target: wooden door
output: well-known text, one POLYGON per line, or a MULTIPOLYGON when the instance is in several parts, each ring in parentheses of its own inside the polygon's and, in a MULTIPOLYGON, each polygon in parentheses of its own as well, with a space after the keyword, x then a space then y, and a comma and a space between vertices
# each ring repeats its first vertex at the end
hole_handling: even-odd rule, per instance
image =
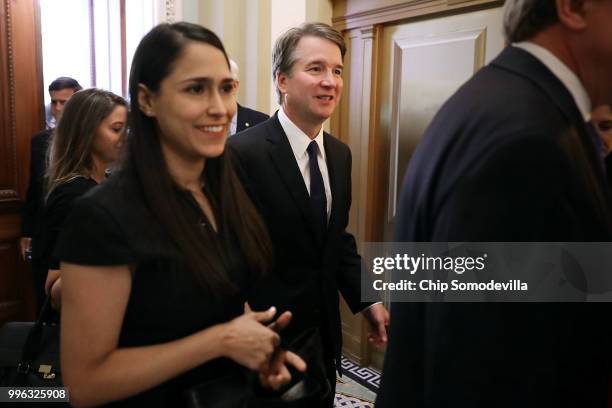
POLYGON ((502 7, 448 16, 411 23, 392 25, 385 29, 382 43, 381 95, 379 131, 387 135, 389 156, 386 204, 386 215, 384 221, 384 240, 393 240, 393 235, 396 206, 407 165, 425 129, 442 104, 465 82, 476 72, 501 52, 504 46, 502 23, 502 7))
MULTIPOLYGON (((353 156, 353 201, 349 229, 354 233, 360 247, 367 242, 393 241, 396 196, 408 161, 426 126, 444 101, 477 70, 493 58, 503 48, 501 0, 438 0, 416 1, 394 0, 336 0, 334 4, 334 26, 343 32, 347 43, 348 51, 345 57, 344 94, 339 107, 332 119, 332 133, 338 136, 350 146, 353 156)), ((353 316, 346 306, 341 306, 344 342, 343 353, 361 364, 381 368, 384 355, 383 351, 369 346, 366 339, 367 327, 361 318, 353 316)))
POLYGON ((20 212, 27 187, 31 136, 42 129, 44 124, 39 12, 38 0, 0 0, 0 7, 0 324, 12 320, 33 319, 35 312, 35 303, 30 268, 21 258, 18 247, 21 223, 20 212))

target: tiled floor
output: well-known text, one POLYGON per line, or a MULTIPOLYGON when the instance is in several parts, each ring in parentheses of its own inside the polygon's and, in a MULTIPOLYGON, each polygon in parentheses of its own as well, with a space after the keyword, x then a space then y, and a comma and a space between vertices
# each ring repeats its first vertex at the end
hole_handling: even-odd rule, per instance
POLYGON ((335 408, 371 408, 375 405, 373 403, 377 395, 372 391, 359 384, 346 376, 341 377, 343 378, 338 378, 336 388, 336 393, 335 408))
POLYGON ((377 391, 380 385, 381 374, 377 370, 367 367, 363 367, 354 362, 346 357, 342 357, 341 362, 344 375, 358 382, 358 383, 375 392, 377 391))
POLYGON ((334 408, 372 408, 374 404, 352 397, 348 397, 340 394, 336 394, 334 408))

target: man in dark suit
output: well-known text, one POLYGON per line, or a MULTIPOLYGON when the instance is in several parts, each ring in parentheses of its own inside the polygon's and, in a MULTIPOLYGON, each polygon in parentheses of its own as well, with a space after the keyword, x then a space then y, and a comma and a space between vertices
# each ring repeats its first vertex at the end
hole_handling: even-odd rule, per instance
MULTIPOLYGON (((264 121, 270 117, 266 114, 243 106, 237 103, 237 108, 230 125, 230 135, 237 133, 264 121)), ((239 86, 239 68, 236 62, 230 59, 230 66, 233 78, 237 89, 239 86)))
MULTIPOLYGON (((40 219, 44 202, 44 177, 46 169, 46 161, 47 149, 54 129, 46 129, 32 136, 31 146, 29 184, 24 205, 22 209, 22 236, 20 240, 20 247, 21 255, 25 259, 28 251, 32 251, 32 258, 38 255, 35 245, 40 226, 40 219)), ((73 94, 83 88, 75 79, 68 77, 59 77, 50 84, 48 89, 51 99, 51 113, 57 123, 64 106, 73 94)), ((44 290, 44 284, 46 276, 46 271, 33 271, 36 296, 40 306, 45 297, 44 290)))
POLYGON ((256 125, 270 118, 269 116, 263 113, 243 106, 237 103, 236 120, 236 133, 240 132, 248 128, 256 125))
MULTIPOLYGON (((273 75, 279 96, 280 109, 272 118, 229 139, 229 148, 245 186, 261 212, 273 240, 275 253, 275 268, 256 289, 249 302, 252 308, 258 310, 274 305, 281 311, 290 310, 295 314, 290 327, 283 332, 284 337, 290 338, 310 327, 317 327, 321 332, 329 382, 333 391, 335 387, 335 370, 340 367, 341 335, 338 289, 354 313, 362 312, 372 326, 371 340, 378 344, 385 344, 388 315, 382 304, 362 303, 360 297, 360 259, 353 236, 346 232, 351 202, 351 155, 348 146, 322 130, 323 123, 334 111, 342 92, 342 62, 345 51, 344 38, 327 24, 303 24, 286 32, 276 42, 273 55, 273 75)), ((320 406, 333 407, 333 393, 320 406)))
MULTIPOLYGON (((596 141, 586 125, 592 105, 612 102, 612 1, 534 0, 506 0, 505 29, 509 47, 458 90, 440 109, 425 133, 410 162, 405 176, 397 217, 397 241, 438 241, 442 242, 483 241, 611 241, 610 200, 596 141)), ((471 303, 392 304, 392 324, 377 407, 606 407, 610 382, 612 345, 610 318, 612 310, 607 304, 578 303, 471 303)))

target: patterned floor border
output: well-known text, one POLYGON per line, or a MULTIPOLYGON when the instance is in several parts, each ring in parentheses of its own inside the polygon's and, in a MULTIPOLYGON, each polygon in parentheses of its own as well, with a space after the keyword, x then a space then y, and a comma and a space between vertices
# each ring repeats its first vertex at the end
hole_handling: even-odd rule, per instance
POLYGON ((334 406, 336 408, 373 408, 373 404, 366 402, 354 397, 346 396, 336 392, 334 406))
POLYGON ((353 380, 374 392, 378 391, 380 383, 381 374, 377 371, 371 368, 359 366, 358 364, 343 356, 341 360, 341 364, 343 369, 343 375, 346 375, 353 380))

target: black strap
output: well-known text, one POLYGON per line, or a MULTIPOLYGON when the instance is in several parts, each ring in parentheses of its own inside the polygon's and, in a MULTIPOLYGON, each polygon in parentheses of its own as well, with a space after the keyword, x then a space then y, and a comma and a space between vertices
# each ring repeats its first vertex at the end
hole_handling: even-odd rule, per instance
POLYGON ((43 326, 46 323, 51 323, 51 319, 53 314, 53 310, 51 306, 51 301, 50 296, 47 296, 39 315, 34 325, 28 334, 22 350, 22 355, 21 364, 30 364, 35 358, 40 348, 42 340, 43 326))

